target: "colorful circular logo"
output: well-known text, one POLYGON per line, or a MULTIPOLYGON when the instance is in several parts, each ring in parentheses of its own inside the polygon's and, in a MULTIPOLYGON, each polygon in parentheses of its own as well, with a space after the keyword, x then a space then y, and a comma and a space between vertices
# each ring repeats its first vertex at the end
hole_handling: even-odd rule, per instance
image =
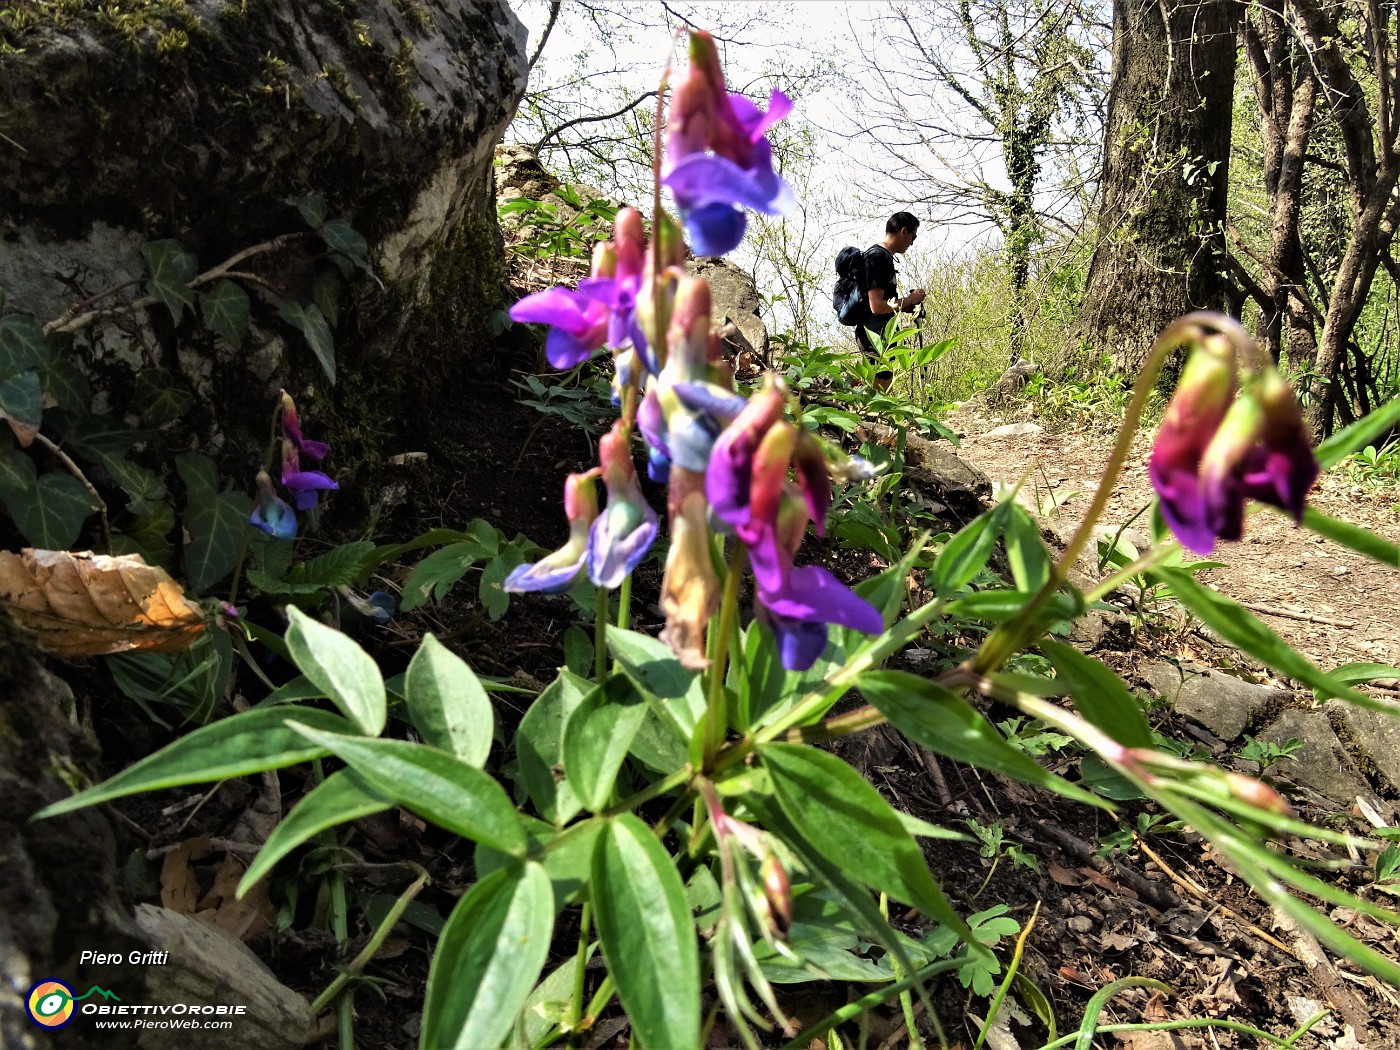
POLYGON ((32 985, 27 998, 27 1007, 30 1018, 37 1025, 52 1029, 61 1028, 71 1021, 75 1012, 73 991, 66 984, 49 978, 32 985))

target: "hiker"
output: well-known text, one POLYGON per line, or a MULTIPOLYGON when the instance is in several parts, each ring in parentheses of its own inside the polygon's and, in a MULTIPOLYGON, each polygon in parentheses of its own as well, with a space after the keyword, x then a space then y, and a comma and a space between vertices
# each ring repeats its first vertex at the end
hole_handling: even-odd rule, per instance
MULTIPOLYGON (((916 239, 920 220, 909 212, 897 212, 888 219, 884 238, 861 254, 860 262, 863 269, 863 279, 859 279, 859 286, 864 292, 864 301, 840 320, 854 325, 857 343, 868 358, 878 357, 869 336, 870 331, 882 336, 889 318, 897 311, 909 312, 925 300, 925 289, 917 288, 901 298, 897 294, 894 255, 906 252, 916 239)), ((889 388, 893 380, 893 372, 882 370, 876 374, 876 387, 883 392, 889 388)), ((838 260, 838 275, 842 263, 838 260)))

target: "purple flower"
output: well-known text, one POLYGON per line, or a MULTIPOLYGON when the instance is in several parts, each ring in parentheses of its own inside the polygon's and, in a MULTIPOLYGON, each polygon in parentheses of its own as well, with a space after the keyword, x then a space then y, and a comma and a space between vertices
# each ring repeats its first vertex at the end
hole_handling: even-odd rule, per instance
POLYGON ((637 320, 637 305, 645 271, 646 251, 641 215, 633 208, 620 209, 614 225, 614 240, 596 245, 590 276, 580 282, 575 291, 559 286, 524 297, 511 308, 510 315, 513 321, 543 323, 552 326, 546 341, 546 355, 553 368, 569 369, 588 359, 593 352, 606 344, 616 349, 630 345, 645 352, 646 341, 637 320))
POLYGON ((318 462, 328 454, 329 446, 322 442, 306 439, 302 433, 294 400, 284 390, 281 395, 282 465, 281 484, 292 493, 296 509, 303 511, 313 509, 318 503, 318 492, 338 489, 338 484, 322 472, 302 470, 300 459, 302 454, 318 462))
POLYGON ((1299 407, 1288 383, 1268 364, 1247 379, 1237 399, 1238 374, 1233 343, 1222 334, 1198 339, 1159 429, 1149 461, 1149 473, 1167 523, 1184 547, 1201 554, 1211 554, 1217 539, 1238 540, 1242 534, 1245 499, 1252 498, 1285 509, 1301 522, 1307 493, 1319 473, 1299 407))
POLYGON ((871 634, 884 629, 880 612, 819 566, 794 567, 793 561, 814 507, 824 515, 830 498, 830 482, 812 478, 818 466, 797 427, 783 419, 787 391, 780 381, 771 379, 716 441, 706 478, 706 493, 715 517, 732 527, 747 549, 755 580, 758 615, 774 629, 784 667, 793 670, 809 669, 826 646, 828 624, 834 623, 871 634), (787 479, 795 457, 802 486, 787 479))
POLYGON ((686 75, 675 88, 669 119, 666 164, 662 179, 672 192, 697 255, 722 255, 736 248, 745 233, 746 219, 741 207, 771 215, 785 214, 795 202, 791 189, 773 169, 771 147, 764 132, 792 112, 792 102, 780 92, 772 91, 766 113, 742 95, 728 92, 713 40, 707 32, 692 32, 690 42, 690 64, 686 75))
POLYGON ((260 471, 256 479, 258 494, 257 503, 249 518, 250 524, 278 540, 289 541, 296 537, 296 516, 293 508, 277 496, 272 480, 265 471, 260 471))
POLYGON ((565 510, 570 526, 569 540, 561 547, 536 563, 522 564, 511 571, 501 587, 508 593, 535 592, 557 594, 566 591, 575 583, 583 569, 591 526, 598 516, 599 510, 595 480, 599 473, 597 467, 586 472, 568 475, 565 484, 565 510))
POLYGON ((657 514, 646 502, 639 487, 629 445, 629 434, 620 419, 599 442, 601 470, 607 491, 607 506, 590 529, 586 561, 589 578, 597 586, 616 588, 645 556, 658 532, 657 514))
POLYGON ((338 489, 338 484, 323 472, 301 470, 297 446, 289 439, 284 438, 281 483, 292 494, 296 508, 301 511, 307 511, 316 507, 318 500, 318 492, 338 489))

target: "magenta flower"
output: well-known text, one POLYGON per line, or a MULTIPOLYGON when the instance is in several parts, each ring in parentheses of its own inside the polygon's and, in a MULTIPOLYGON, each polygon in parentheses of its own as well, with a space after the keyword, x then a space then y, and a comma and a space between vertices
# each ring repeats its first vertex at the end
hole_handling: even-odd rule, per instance
POLYGON ((716 518, 732 527, 748 551, 755 579, 758 614, 775 632, 783 665, 792 671, 809 669, 826 646, 828 625, 833 623, 870 634, 884 630, 881 613, 820 566, 794 567, 793 560, 815 507, 824 518, 830 499, 830 478, 816 481, 817 464, 798 429, 782 417, 787 393, 780 381, 770 380, 717 440, 706 476, 706 494, 716 518), (801 486, 787 479, 795 456, 801 486))
POLYGON ((1232 346, 1225 338, 1216 336, 1201 341, 1189 357, 1176 390, 1158 430, 1147 466, 1167 525, 1188 549, 1207 554, 1213 549, 1217 530, 1212 526, 1211 513, 1200 485, 1200 467, 1203 454, 1224 418, 1237 389, 1237 370, 1232 346))
POLYGON ((546 355, 553 368, 569 369, 588 359, 593 352, 605 345, 618 349, 631 345, 641 351, 645 360, 646 341, 637 320, 637 305, 645 270, 646 248, 641 215, 633 208, 620 209, 614 224, 614 240, 596 245, 590 277, 580 281, 576 291, 559 286, 524 297, 511 308, 510 315, 513 321, 543 323, 552 326, 546 341, 546 355))
POLYGON ((696 31, 690 35, 690 66, 674 93, 668 125, 667 155, 661 181, 671 189, 693 247, 697 255, 722 255, 736 248, 747 228, 743 207, 769 215, 785 214, 795 203, 791 189, 773 169, 771 147, 764 132, 791 113, 792 102, 779 91, 772 91, 766 113, 743 96, 728 92, 711 35, 696 31))
POLYGON ((296 537, 296 517, 294 509, 277 495, 270 476, 264 471, 260 471, 256 479, 258 493, 256 505, 249 518, 249 523, 260 530, 278 540, 289 541, 296 537))
POLYGON ((568 590, 577 580, 583 569, 590 529, 600 512, 594 480, 599 474, 597 467, 583 473, 571 474, 566 478, 564 504, 570 530, 568 541, 560 548, 539 561, 518 566, 508 575, 501 587, 508 593, 538 592, 555 595, 568 590))
POLYGON ((284 390, 281 395, 282 464, 281 483, 291 493, 297 510, 306 511, 314 508, 318 501, 318 492, 338 489, 338 484, 321 471, 302 470, 300 459, 302 454, 318 462, 328 454, 329 446, 322 442, 306 439, 302 433, 295 403, 284 390))
POLYGON ((1250 498, 1284 509, 1301 524, 1307 494, 1320 472, 1298 404, 1288 383, 1272 368, 1268 368, 1249 381, 1202 456, 1201 487, 1206 496, 1212 524, 1221 540, 1238 540, 1242 533, 1244 500, 1250 498))
POLYGON ((589 534, 586 563, 590 580, 597 586, 616 588, 645 556, 658 532, 658 518, 641 493, 631 455, 628 432, 620 419, 599 442, 601 471, 607 491, 607 506, 594 522, 589 534))
POLYGON ((1282 508, 1301 521, 1308 492, 1319 473, 1303 418, 1290 386, 1269 364, 1247 379, 1237 399, 1233 400, 1237 382, 1233 346, 1222 336, 1202 339, 1192 354, 1157 435, 1149 462, 1149 473, 1169 527, 1185 547, 1200 554, 1211 554, 1217 539, 1238 540, 1242 534, 1245 500, 1251 498, 1282 508))

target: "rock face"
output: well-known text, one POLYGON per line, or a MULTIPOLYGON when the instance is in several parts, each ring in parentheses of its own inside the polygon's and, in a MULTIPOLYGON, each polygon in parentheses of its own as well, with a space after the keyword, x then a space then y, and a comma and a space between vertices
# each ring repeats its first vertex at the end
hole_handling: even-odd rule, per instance
POLYGON ((688 264, 687 268, 693 273, 706 279, 710 285, 712 305, 711 314, 713 323, 719 328, 727 356, 732 359, 746 353, 754 355, 766 365, 769 361, 769 341, 767 329, 760 315, 760 302, 754 277, 723 258, 703 257, 688 264))
MULTIPOLYGON (((78 302, 146 278, 141 245, 165 239, 177 240, 204 271, 244 250, 290 234, 291 240, 236 267, 259 276, 243 285, 252 299, 251 336, 238 351, 198 323, 194 308, 176 325, 163 307, 124 314, 119 325, 95 324, 80 332, 80 351, 98 366, 112 356, 142 359, 182 373, 198 393, 223 401, 196 437, 257 435, 252 446, 260 449, 276 387, 328 394, 316 408, 324 419, 341 409, 380 438, 397 421, 414 418, 420 383, 386 374, 385 361, 431 360, 448 393, 458 363, 489 346, 489 318, 500 302, 500 239, 495 217, 490 155, 525 88, 524 29, 506 5, 490 0, 369 0, 353 5, 307 5, 285 0, 194 0, 143 14, 65 10, 7 40, 15 50, 0 49, 1 149, 0 282, 12 309, 47 323, 78 302), (321 194, 328 218, 342 218, 365 239, 375 280, 355 272, 343 276, 337 304, 322 303, 328 247, 289 201, 321 194), (332 392, 301 331, 278 314, 283 299, 325 307, 339 362, 339 385, 332 392), (235 419, 240 404, 256 410, 256 419, 235 419)), ((120 292, 97 303, 119 305, 133 296, 120 292)))

